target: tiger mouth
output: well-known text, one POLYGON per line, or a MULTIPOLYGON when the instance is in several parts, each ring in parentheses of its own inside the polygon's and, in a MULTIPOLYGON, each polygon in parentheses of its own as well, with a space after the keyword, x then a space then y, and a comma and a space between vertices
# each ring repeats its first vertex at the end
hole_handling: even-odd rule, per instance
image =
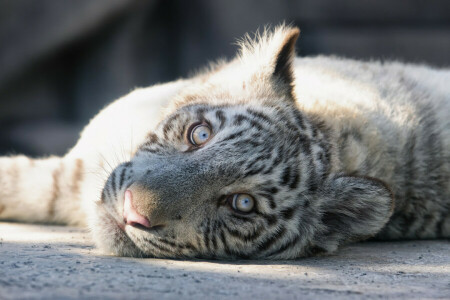
POLYGON ((118 225, 125 231, 125 228, 128 226, 132 227, 136 229, 154 234, 162 230, 165 226, 166 225, 162 225, 154 226, 150 228, 148 228, 140 224, 129 225, 124 223, 122 223, 118 225))
POLYGON ((127 224, 124 220, 119 221, 104 205, 102 205, 98 207, 103 211, 103 213, 107 220, 106 222, 109 222, 114 223, 121 232, 130 238, 131 238, 129 234, 127 232, 127 227, 129 228, 133 228, 139 230, 139 232, 147 232, 153 234, 160 232, 160 231, 167 226, 163 225, 153 226, 149 228, 148 228, 140 224, 135 224, 131 225, 127 224))

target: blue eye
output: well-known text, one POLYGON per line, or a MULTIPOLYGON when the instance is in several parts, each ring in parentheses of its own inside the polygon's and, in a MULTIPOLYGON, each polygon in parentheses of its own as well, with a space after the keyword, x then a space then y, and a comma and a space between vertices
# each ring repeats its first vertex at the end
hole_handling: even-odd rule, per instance
POLYGON ((211 131, 210 127, 204 124, 199 124, 192 129, 189 135, 190 142, 194 145, 201 145, 205 143, 209 140, 211 135, 211 131))
POLYGON ((248 194, 234 194, 232 198, 231 203, 232 208, 238 211, 246 213, 250 212, 253 210, 255 202, 253 197, 248 194))

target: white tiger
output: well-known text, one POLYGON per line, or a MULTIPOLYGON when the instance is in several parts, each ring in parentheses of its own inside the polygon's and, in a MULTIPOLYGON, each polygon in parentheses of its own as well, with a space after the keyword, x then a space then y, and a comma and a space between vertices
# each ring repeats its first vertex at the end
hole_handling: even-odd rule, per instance
POLYGON ((119 255, 163 257, 242 258, 288 259, 336 250, 342 243, 374 237, 386 239, 450 237, 450 70, 392 62, 362 62, 332 57, 294 58, 294 46, 300 31, 296 28, 281 26, 243 40, 237 57, 229 62, 220 62, 194 77, 136 90, 114 102, 98 114, 83 131, 78 142, 65 156, 36 159, 18 156, 0 158, 0 220, 9 220, 90 226, 96 244, 106 252, 119 255))

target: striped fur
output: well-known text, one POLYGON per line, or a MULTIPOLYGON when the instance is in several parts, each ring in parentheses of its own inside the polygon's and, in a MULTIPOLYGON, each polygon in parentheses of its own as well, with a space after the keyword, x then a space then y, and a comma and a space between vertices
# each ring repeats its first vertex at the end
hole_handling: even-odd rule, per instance
POLYGON ((191 78, 135 91, 110 105, 91 121, 82 134, 78 143, 65 157, 33 160, 21 156, 0 159, 0 218, 32 222, 87 224, 91 227, 95 241, 104 251, 118 255, 145 257, 247 258, 288 259, 334 251, 343 243, 375 237, 381 239, 420 238, 450 238, 450 90, 448 86, 450 71, 396 63, 363 62, 323 57, 294 59, 294 46, 299 33, 298 29, 281 26, 272 31, 265 31, 254 39, 247 37, 241 42, 241 50, 234 60, 219 63, 191 78), (147 229, 125 225, 122 219, 124 193, 133 184, 139 194, 134 203, 138 212, 159 226, 147 229), (199 122, 209 125, 212 131, 212 138, 199 148, 187 142, 187 130, 199 122), (255 198, 255 209, 247 214, 234 211, 226 200, 233 193, 247 193, 255 198))

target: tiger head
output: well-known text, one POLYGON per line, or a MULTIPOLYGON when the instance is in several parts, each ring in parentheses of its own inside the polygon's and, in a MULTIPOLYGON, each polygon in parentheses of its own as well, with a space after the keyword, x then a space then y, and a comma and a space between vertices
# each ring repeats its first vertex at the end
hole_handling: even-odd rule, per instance
POLYGON ((101 206, 113 207, 119 217, 124 217, 124 223, 116 225, 122 229, 101 235, 100 246, 119 255, 159 257, 244 258, 288 259, 334 250, 342 243, 371 236, 378 232, 389 219, 392 209, 392 196, 385 184, 376 179, 352 176, 340 173, 332 131, 318 119, 305 115, 298 109, 295 91, 295 82, 293 64, 295 43, 299 34, 299 29, 282 26, 270 32, 266 31, 253 39, 246 37, 236 58, 227 63, 220 63, 194 78, 192 85, 180 92, 173 101, 164 118, 137 151, 130 161, 119 165, 110 175, 103 189, 101 206))

